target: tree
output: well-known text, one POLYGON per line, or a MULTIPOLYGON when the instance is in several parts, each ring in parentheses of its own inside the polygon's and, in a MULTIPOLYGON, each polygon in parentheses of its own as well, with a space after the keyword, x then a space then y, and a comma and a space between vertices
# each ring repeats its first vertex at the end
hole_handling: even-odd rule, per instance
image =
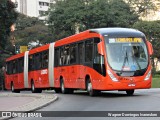
POLYGON ((134 9, 135 9, 136 13, 140 15, 143 15, 147 12, 145 11, 152 10, 156 10, 157 9, 152 0, 126 0, 127 3, 134 9))
POLYGON ((30 17, 20 13, 18 13, 18 16, 16 22, 16 30, 23 30, 28 27, 31 27, 38 24, 44 25, 45 24, 41 21, 37 19, 39 18, 34 17, 30 17))
POLYGON ((137 20, 138 22, 138 15, 133 13, 135 12, 134 11, 130 9, 130 6, 122 0, 58 0, 54 6, 50 9, 49 15, 49 19, 48 21, 49 27, 54 35, 55 39, 60 39, 65 37, 87 29, 93 28, 108 27, 129 27, 133 25, 137 20))
MULTIPOLYGON (((159 35, 160 31, 160 21, 140 21, 136 23, 132 26, 137 29, 138 29, 143 32, 144 32, 147 38, 152 44, 154 51, 153 58, 158 58, 159 61, 160 59, 160 48, 159 50, 160 42, 160 33, 159 35)), ((156 68, 157 61, 154 61, 154 59, 152 60, 153 66, 153 68, 156 68)))
MULTIPOLYGON (((28 46, 29 44, 30 43, 39 41, 41 43, 39 44, 44 44, 49 43, 54 41, 53 38, 53 34, 49 31, 48 26, 45 25, 42 21, 38 20, 38 18, 33 17, 29 17, 25 15, 19 13, 18 16, 16 23, 16 30, 14 31, 15 43, 16 46, 28 46)), ((10 46, 9 47, 10 49, 10 46)))
POLYGON ((15 31, 16 45, 23 45, 27 46, 29 42, 35 41, 36 43, 37 39, 41 44, 44 44, 49 43, 54 41, 53 38, 53 34, 49 32, 48 27, 45 25, 39 24, 35 24, 37 25, 34 25, 30 27, 26 27, 25 29, 21 30, 19 30, 15 31))
POLYGON ((9 0, 1 0, 0 5, 0 49, 3 50, 5 49, 8 38, 10 34, 10 27, 15 23, 17 16, 17 14, 14 9, 15 7, 14 3, 9 0))
POLYGON ((9 0, 1 0, 0 3, 0 79, 1 77, 0 82, 0 86, 2 86, 2 83, 4 76, 1 70, 2 66, 5 66, 5 62, 4 62, 6 57, 8 56, 8 52, 7 54, 3 53, 6 52, 6 46, 9 41, 8 38, 10 35, 11 30, 10 27, 15 23, 17 16, 17 14, 14 9, 15 7, 14 3, 9 0))

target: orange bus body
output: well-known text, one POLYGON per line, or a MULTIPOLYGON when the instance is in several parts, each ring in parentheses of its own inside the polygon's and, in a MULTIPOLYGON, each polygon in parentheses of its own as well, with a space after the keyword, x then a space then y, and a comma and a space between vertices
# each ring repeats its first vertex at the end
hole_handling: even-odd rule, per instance
MULTIPOLYGON (((34 83, 35 88, 45 89, 48 88, 52 88, 57 89, 61 88, 61 82, 63 81, 65 90, 66 88, 73 89, 73 90, 78 89, 87 89, 87 79, 90 79, 91 84, 93 90, 98 90, 102 91, 107 90, 123 90, 128 91, 126 90, 142 89, 146 89, 151 87, 152 75, 149 74, 151 70, 151 63, 148 56, 148 64, 145 72, 143 75, 135 76, 121 76, 116 74, 109 63, 108 62, 108 55, 107 55, 105 46, 106 46, 105 40, 103 35, 97 32, 90 30, 88 30, 72 36, 71 36, 55 42, 53 47, 54 51, 54 53, 56 48, 61 49, 60 47, 74 44, 76 45, 76 50, 80 48, 77 47, 79 43, 83 42, 88 39, 93 38, 99 38, 101 43, 102 43, 102 50, 104 54, 105 75, 99 74, 96 70, 89 66, 84 64, 79 64, 79 62, 78 62, 74 64, 57 66, 53 68, 53 73, 49 75, 50 67, 49 69, 50 64, 51 63, 49 63, 47 68, 38 70, 28 71, 28 77, 27 75, 28 81, 27 80, 28 84, 27 88, 24 84, 24 76, 25 76, 24 72, 10 75, 6 74, 5 77, 6 89, 11 89, 11 83, 13 83, 14 87, 14 89, 20 89, 18 90, 27 89, 31 89, 32 87, 32 80, 34 83), (148 74, 149 79, 145 80, 145 79, 148 74), (119 80, 115 81, 113 79, 119 80), (112 75, 114 78, 112 79, 112 75), (53 76, 51 77, 48 76, 53 76), (48 79, 53 79, 51 80, 48 79)), ((45 51, 50 49, 51 44, 48 44, 43 46, 33 49, 29 51, 28 56, 45 51)), ((26 56, 23 52, 22 54, 15 55, 7 59, 6 62, 12 61, 19 58, 26 56)), ((151 49, 147 46, 146 42, 145 44, 147 48, 147 53, 149 57, 148 49, 151 49)), ((54 55, 54 61, 57 57, 59 57, 54 55)), ((50 52, 49 55, 47 55, 50 56, 50 52)), ((49 58, 48 59, 50 62, 49 58)))

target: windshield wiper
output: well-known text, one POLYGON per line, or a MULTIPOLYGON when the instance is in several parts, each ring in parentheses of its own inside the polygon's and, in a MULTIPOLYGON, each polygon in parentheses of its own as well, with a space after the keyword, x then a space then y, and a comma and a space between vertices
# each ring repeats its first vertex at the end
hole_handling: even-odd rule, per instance
POLYGON ((120 72, 120 76, 121 75, 124 67, 126 63, 127 60, 128 62, 128 58, 127 51, 126 49, 125 56, 122 67, 120 72))

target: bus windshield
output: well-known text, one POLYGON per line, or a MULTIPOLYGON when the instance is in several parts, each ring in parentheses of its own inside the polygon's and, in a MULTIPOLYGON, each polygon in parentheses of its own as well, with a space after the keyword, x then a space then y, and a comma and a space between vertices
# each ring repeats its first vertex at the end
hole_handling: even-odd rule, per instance
POLYGON ((127 71, 133 71, 133 72, 138 70, 138 71, 146 69, 148 65, 148 58, 147 49, 145 44, 142 38, 110 38, 106 39, 106 46, 108 62, 111 68, 114 70, 122 72, 127 71))

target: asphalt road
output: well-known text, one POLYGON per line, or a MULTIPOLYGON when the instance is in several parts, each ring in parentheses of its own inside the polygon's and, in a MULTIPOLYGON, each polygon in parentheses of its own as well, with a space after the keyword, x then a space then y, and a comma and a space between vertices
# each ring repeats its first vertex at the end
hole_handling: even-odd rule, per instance
MULTIPOLYGON (((94 97, 90 97, 86 92, 78 91, 77 91, 73 94, 55 94, 57 95, 59 99, 55 102, 39 110, 40 111, 160 111, 160 89, 150 89, 148 90, 136 90, 134 95, 132 96, 127 96, 125 92, 112 91, 108 92, 104 92, 99 95, 100 96, 94 97)), ((62 120, 82 120, 80 119, 86 120, 84 119, 91 120, 113 120, 118 118, 110 117, 112 118, 106 117, 99 117, 101 118, 95 117, 76 117, 78 118, 72 117, 56 117, 52 118, 47 117, 49 118, 40 118, 43 119, 62 120)), ((141 118, 128 117, 130 118, 126 117, 124 118, 121 117, 117 119, 121 119, 120 120, 128 119, 133 120, 131 119, 138 120, 136 119, 144 120, 144 118, 140 117, 141 118)), ((159 118, 155 117, 156 118, 147 117, 149 118, 145 118, 145 120, 160 120, 160 116, 159 118)), ((50 92, 44 92, 41 94, 54 94, 56 93, 50 92)), ((26 118, 26 120, 33 120, 36 118, 26 118)), ((21 118, 16 118, 16 120, 19 119, 23 119, 21 118)))

